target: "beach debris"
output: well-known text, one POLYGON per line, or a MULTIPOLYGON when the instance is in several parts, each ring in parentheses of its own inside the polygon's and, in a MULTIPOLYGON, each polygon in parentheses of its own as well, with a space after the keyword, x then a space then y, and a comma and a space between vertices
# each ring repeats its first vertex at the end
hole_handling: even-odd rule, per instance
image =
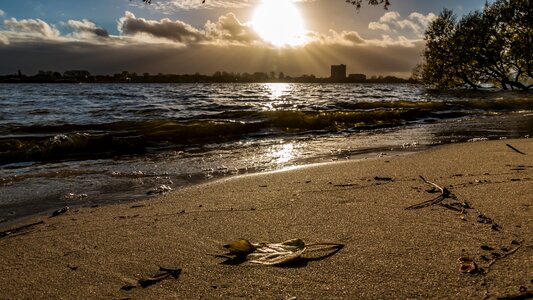
POLYGON ((459 201, 456 196, 447 189, 425 179, 424 177, 420 176, 423 181, 431 187, 428 191, 427 189, 426 192, 431 193, 438 193, 439 195, 434 198, 415 204, 405 208, 405 210, 418 209, 434 205, 438 205, 465 215, 466 209, 472 209, 473 207, 466 201, 459 201))
POLYGON ((88 197, 88 195, 84 193, 83 194, 67 193, 62 198, 66 200, 71 200, 82 199, 88 197))
POLYGON ((333 252, 320 257, 307 260, 319 260, 331 256, 344 247, 344 244, 323 242, 325 243, 314 243, 306 244, 302 239, 292 239, 279 243, 252 243, 245 239, 241 239, 223 246, 230 252, 224 255, 216 255, 227 259, 232 262, 247 262, 264 265, 286 265, 301 260, 306 260, 303 256, 304 252, 308 252, 324 250, 333 250, 333 252))
MULTIPOLYGON (((449 198, 451 197, 451 193, 447 188, 443 187, 441 187, 438 185, 425 179, 423 176, 419 176, 424 182, 425 183, 430 185, 436 191, 440 192, 440 195, 432 199, 425 201, 419 203, 405 208, 405 210, 416 209, 422 208, 436 204, 438 204, 444 200, 444 199, 449 198)), ((434 191, 433 190, 429 191, 429 192, 433 193, 434 191)))
POLYGON ((468 139, 467 142, 477 142, 484 141, 488 141, 488 138, 470 138, 472 139, 468 139))
POLYGON ((462 273, 469 274, 476 274, 480 272, 480 270, 476 264, 471 258, 465 257, 460 257, 458 260, 460 265, 459 269, 462 273))
POLYGON ((330 184, 334 186, 335 187, 351 187, 358 186, 358 184, 357 183, 353 183, 339 184, 334 184, 330 182, 327 184, 330 184))
POLYGON ((402 144, 402 148, 404 149, 413 148, 411 147, 416 147, 418 146, 418 142, 414 142, 410 143, 406 143, 402 144))
POLYGON ((490 251, 494 250, 494 247, 492 247, 488 245, 482 245, 479 247, 483 250, 490 251))
POLYGON ((172 191, 172 188, 170 186, 166 185, 161 185, 156 188, 148 191, 147 193, 148 195, 155 194, 161 194, 166 193, 172 191))
POLYGON ((133 205, 129 207, 133 209, 134 208, 142 208, 146 206, 147 205, 141 204, 137 204, 139 205, 133 205))
POLYGON ((127 284, 123 286, 122 285, 121 290, 129 291, 137 287, 136 285, 131 284, 127 284))
POLYGON ((248 240, 244 239, 240 239, 236 241, 229 244, 222 246, 228 250, 230 254, 239 255, 246 255, 251 253, 256 250, 255 246, 252 245, 248 240))
POLYGON ((513 254, 521 248, 522 246, 521 242, 514 240, 510 243, 516 247, 510 247, 506 249, 508 250, 503 253, 493 252, 491 253, 492 259, 489 263, 487 267, 489 268, 495 263, 499 260, 503 259, 513 254))
POLYGON ((68 206, 64 206, 66 207, 63 207, 54 211, 50 217, 55 217, 67 212, 70 208, 68 206))
POLYGON ((507 144, 505 145, 514 151, 520 154, 525 155, 527 154, 521 151, 509 144, 507 144))
POLYGON ((508 295, 496 298, 499 300, 516 300, 533 299, 533 291, 531 291, 523 290, 522 287, 524 288, 526 287, 521 286, 520 289, 520 293, 518 294, 508 295))
POLYGON ((379 181, 392 181, 394 180, 390 177, 384 177, 376 176, 375 175, 374 180, 379 181))
MULTIPOLYGON (((181 273, 182 269, 180 268, 168 268, 159 266, 159 272, 153 276, 139 279, 137 282, 138 286, 143 287, 141 288, 146 288, 153 285, 158 283, 165 279, 171 277, 175 279, 178 279, 181 273)), ((137 285, 127 284, 123 286, 122 285, 121 290, 129 291, 130 290, 137 287, 137 285)))
POLYGON ((23 232, 37 225, 44 224, 44 221, 39 221, 37 222, 36 222, 21 226, 4 231, 0 231, 0 238, 6 237, 7 236, 12 235, 23 232))
POLYGON ((500 231, 501 227, 501 226, 497 224, 490 218, 479 212, 476 220, 478 223, 491 225, 491 229, 495 231, 500 231))
MULTIPOLYGON (((494 247, 486 245, 482 245, 480 246, 482 250, 489 251, 490 255, 481 255, 480 258, 485 262, 484 269, 478 267, 477 273, 481 273, 486 274, 490 272, 491 266, 500 260, 512 255, 520 249, 522 245, 521 241, 516 240, 512 240, 510 246, 500 246, 501 252, 496 252, 494 247)), ((460 262, 466 261, 464 268, 467 269, 468 265, 468 260, 460 258, 460 262)), ((468 274, 469 272, 464 271, 468 274)))

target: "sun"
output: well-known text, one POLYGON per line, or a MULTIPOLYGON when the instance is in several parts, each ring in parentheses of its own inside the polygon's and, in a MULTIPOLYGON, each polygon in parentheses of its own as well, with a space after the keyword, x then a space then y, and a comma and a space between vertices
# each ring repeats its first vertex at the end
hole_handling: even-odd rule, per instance
POLYGON ((304 23, 299 11, 293 3, 293 0, 262 0, 262 3, 255 10, 252 21, 252 25, 254 29, 264 41, 268 42, 277 47, 304 45, 306 41, 304 23))

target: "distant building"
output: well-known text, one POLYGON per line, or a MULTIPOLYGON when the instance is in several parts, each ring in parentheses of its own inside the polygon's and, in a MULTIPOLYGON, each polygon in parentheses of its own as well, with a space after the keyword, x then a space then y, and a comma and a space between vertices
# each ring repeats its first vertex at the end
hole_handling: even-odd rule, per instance
POLYGON ((348 80, 351 82, 362 82, 366 81, 367 78, 365 74, 349 74, 348 76, 348 80))
POLYGON ((330 78, 333 80, 345 80, 346 78, 346 65, 342 64, 338 65, 331 65, 331 74, 330 78))

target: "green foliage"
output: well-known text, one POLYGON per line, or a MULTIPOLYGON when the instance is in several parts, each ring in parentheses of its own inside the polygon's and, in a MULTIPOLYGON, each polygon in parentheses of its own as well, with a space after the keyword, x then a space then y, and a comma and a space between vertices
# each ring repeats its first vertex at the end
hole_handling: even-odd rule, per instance
POLYGON ((428 27, 425 34, 426 46, 424 52, 425 63, 418 68, 413 76, 418 76, 424 83, 439 89, 459 87, 466 85, 477 89, 483 83, 491 83, 500 85, 504 89, 508 88, 531 89, 533 85, 526 84, 533 79, 532 72, 533 9, 531 0, 498 0, 492 4, 487 4, 482 11, 476 11, 464 16, 458 22, 452 11, 445 9, 428 27))

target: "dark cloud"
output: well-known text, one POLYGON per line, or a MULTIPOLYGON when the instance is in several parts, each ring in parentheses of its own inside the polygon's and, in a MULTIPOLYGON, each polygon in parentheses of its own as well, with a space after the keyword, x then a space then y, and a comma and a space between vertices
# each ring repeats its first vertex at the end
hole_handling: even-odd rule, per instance
POLYGON ((147 34, 153 37, 172 41, 182 43, 187 45, 199 43, 214 43, 218 44, 231 43, 241 43, 248 44, 259 40, 258 36, 250 26, 239 21, 234 13, 229 13, 220 17, 216 22, 208 21, 205 25, 203 30, 195 28, 189 24, 178 20, 174 21, 167 18, 159 20, 147 20, 143 18, 138 18, 130 12, 126 12, 124 17, 119 20, 118 28, 124 35, 131 36, 137 36, 147 34))
POLYGON ((359 44, 364 43, 364 39, 359 35, 359 33, 352 31, 343 31, 341 34, 341 38, 344 40, 348 41, 355 44, 359 44))
POLYGON ((269 71, 283 72, 290 75, 314 74, 318 76, 328 76, 330 64, 347 63, 349 73, 358 73, 392 75, 408 77, 412 69, 419 60, 423 44, 419 42, 413 47, 398 45, 386 47, 352 46, 315 44, 299 48, 274 49, 256 46, 232 45, 221 46, 213 45, 196 45, 188 47, 176 47, 171 45, 151 44, 108 45, 77 42, 35 42, 33 43, 12 43, 8 45, 0 45, 0 74, 10 74, 20 69, 27 74, 32 74, 41 69, 63 71, 71 69, 85 69, 94 74, 110 74, 125 70, 139 72, 184 74, 199 72, 203 74, 212 74, 216 71, 243 72, 269 71))
POLYGON ((154 37, 166 39, 173 41, 187 44, 202 41, 205 39, 204 34, 190 25, 181 21, 173 21, 167 18, 162 19, 158 21, 154 20, 147 20, 143 18, 137 18, 132 12, 126 12, 124 17, 120 18, 118 28, 124 35, 130 35, 132 36, 142 34, 148 34, 154 37))
POLYGON ((107 30, 97 27, 96 24, 88 20, 85 19, 80 21, 78 20, 69 20, 66 25, 80 33, 88 33, 96 36, 105 38, 109 37, 107 30))

